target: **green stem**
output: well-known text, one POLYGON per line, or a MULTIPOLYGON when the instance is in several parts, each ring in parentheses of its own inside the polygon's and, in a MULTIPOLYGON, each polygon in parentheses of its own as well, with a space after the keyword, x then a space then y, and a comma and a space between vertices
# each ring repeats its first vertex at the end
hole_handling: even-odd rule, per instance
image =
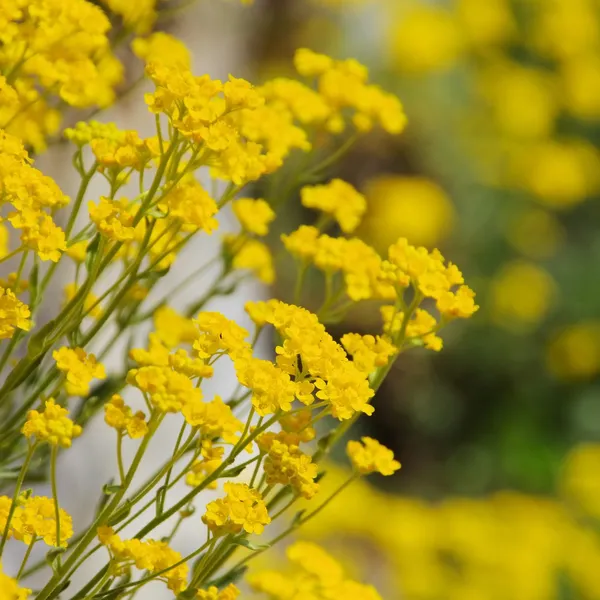
MULTIPOLYGON (((54 502, 56 526, 56 546, 61 547, 60 526, 60 509, 57 486, 57 477, 56 473, 58 449, 58 445, 52 445, 50 465, 51 467, 51 489, 54 502)), ((60 555, 58 559, 60 566, 60 555)))
POLYGON ((5 526, 0 543, 0 558, 1 558, 8 536, 11 520, 17 505, 17 503, 21 488, 37 445, 36 442, 30 446, 18 476, 14 493, 12 499, 11 505, 9 509, 5 526))
POLYGON ((21 578, 23 574, 24 570, 32 551, 34 545, 38 538, 34 536, 29 544, 23 559, 20 566, 19 570, 16 576, 17 583, 21 578))
POLYGON ((59 587, 65 576, 73 565, 84 552, 87 547, 97 534, 97 528, 107 520, 119 504, 132 480, 144 454, 148 444, 161 420, 160 417, 153 416, 150 420, 148 433, 144 438, 138 449, 126 476, 125 483, 113 498, 97 516, 85 535, 73 550, 69 557, 61 567, 39 593, 36 600, 46 600, 52 596, 59 587))
POLYGON ((122 450, 123 432, 119 430, 117 433, 117 460, 120 479, 121 486, 125 481, 125 472, 123 463, 122 450))

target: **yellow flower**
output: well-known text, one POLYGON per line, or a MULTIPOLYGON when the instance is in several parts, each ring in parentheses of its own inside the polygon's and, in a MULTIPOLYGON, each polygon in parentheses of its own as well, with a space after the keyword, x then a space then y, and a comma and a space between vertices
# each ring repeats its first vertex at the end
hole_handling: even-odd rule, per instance
POLYGON ((425 178, 390 175, 382 175, 371 180, 366 184, 365 193, 368 203, 368 210, 358 232, 359 236, 382 252, 400 237, 405 237, 415 244, 432 247, 444 240, 452 230, 454 218, 454 207, 449 197, 436 183, 425 178))
POLYGON ((96 361, 95 355, 86 353, 82 348, 71 348, 63 347, 54 351, 52 355, 56 362, 58 369, 66 374, 66 389, 68 394, 73 395, 84 396, 88 394, 90 389, 89 384, 94 379, 105 379, 106 377, 104 366, 96 361))
POLYGON ((333 179, 329 184, 313 186, 305 186, 300 192, 302 204, 306 207, 316 209, 334 217, 344 233, 351 233, 357 228, 367 207, 366 198, 351 185, 341 179, 333 179))
POLYGON ((562 492, 569 501, 573 502, 587 514, 597 518, 600 514, 600 502, 598 493, 600 492, 600 479, 597 474, 596 466, 600 455, 600 445, 591 443, 578 445, 570 451, 566 459, 560 483, 562 492))
POLYGON ((30 313, 29 307, 20 301, 16 296, 12 290, 0 287, 0 339, 4 339, 11 338, 14 334, 16 328, 27 332, 31 328, 30 313))
POLYGON ((131 241, 134 237, 134 229, 133 224, 134 214, 130 208, 127 199, 123 198, 119 201, 115 201, 105 197, 101 197, 98 205, 91 201, 87 204, 91 220, 97 227, 100 232, 107 237, 116 241, 122 242, 131 241))
POLYGON ((247 533, 261 534, 265 526, 271 522, 266 506, 259 492, 242 483, 224 483, 225 497, 209 503, 202 520, 215 535, 223 535, 227 533, 238 533, 243 530, 247 533))
POLYGON ((355 470, 359 473, 363 475, 376 472, 386 476, 391 475, 402 466, 394 458, 393 452, 374 439, 369 437, 361 437, 362 443, 357 441, 349 441, 347 445, 347 453, 355 470))
POLYGON ((57 543, 57 534, 55 503, 53 499, 40 496, 30 496, 16 508, 11 521, 11 531, 15 539, 22 541, 26 544, 30 544, 34 537, 41 538, 47 545, 57 547, 66 547, 68 539, 73 536, 72 519, 63 509, 59 509, 60 529, 60 543, 57 543))
POLYGON ((266 453, 264 468, 267 484, 272 485, 278 484, 285 485, 291 485, 296 494, 310 500, 319 491, 319 485, 314 481, 317 475, 318 469, 317 464, 312 462, 311 456, 303 452, 298 445, 300 440, 298 435, 285 432, 277 434, 268 431, 257 438, 257 443, 262 452, 266 453))
POLYGON ((558 378, 566 380, 583 380, 591 378, 600 372, 600 321, 585 321, 567 326, 552 337, 547 348, 547 365, 552 374, 558 378))
POLYGON ((109 9, 121 17, 125 26, 129 29, 137 33, 146 33, 151 29, 156 19, 156 9, 155 11, 156 0, 138 0, 132 3, 127 0, 101 0, 101 4, 103 4, 109 9))
POLYGON ((335 559, 316 544, 304 541, 296 541, 287 548, 286 554, 294 568, 285 572, 271 570, 261 571, 251 574, 248 580, 252 589, 257 592, 265 593, 274 600, 286 600, 292 598, 309 598, 317 600, 328 598, 348 598, 366 600, 381 600, 381 597, 372 586, 364 585, 352 580, 347 579, 341 566, 335 559))
POLYGON ((275 213, 267 202, 262 199, 243 198, 239 198, 232 203, 232 208, 235 215, 238 219, 244 230, 259 236, 263 236, 267 235, 270 222, 275 218, 275 213))
POLYGON ((298 73, 305 77, 319 76, 326 72, 333 67, 334 63, 333 59, 326 55, 316 53, 309 49, 305 48, 301 48, 296 51, 294 58, 294 65, 298 73))
POLYGON ((243 240, 239 248, 235 249, 237 237, 229 242, 225 243, 233 247, 235 253, 233 257, 232 265, 234 269, 248 269, 262 282, 268 285, 272 284, 275 279, 275 273, 272 256, 268 246, 260 241, 255 239, 249 239, 243 240))
POLYGON ((278 410, 289 411, 296 394, 296 386, 288 374, 269 361, 251 357, 243 357, 234 361, 237 377, 240 384, 252 390, 252 403, 257 413, 261 416, 274 413, 278 410))
POLYGON ((194 321, 200 331, 200 333, 193 345, 194 349, 198 351, 199 357, 205 359, 210 357, 221 351, 229 354, 233 358, 240 355, 246 355, 250 348, 250 344, 244 340, 250 335, 246 330, 221 314, 216 312, 201 312, 194 321))
POLYGON ((105 422, 111 427, 122 433, 126 433, 130 438, 135 439, 144 437, 148 431, 148 427, 146 422, 144 413, 139 411, 134 414, 131 408, 125 404, 123 399, 120 395, 116 394, 104 405, 105 415, 105 422))
MULTIPOLYGON (((199 600, 234 600, 239 596, 241 592, 234 584, 229 584, 228 586, 220 591, 214 586, 209 587, 207 590, 198 590, 196 597, 199 600)), ((245 0, 245 3, 251 3, 252 0, 245 0)))
MULTIPOLYGON (((224 448, 214 446, 210 440, 203 440, 201 453, 202 455, 202 460, 198 460, 193 463, 190 470, 187 474, 185 480, 187 485, 194 487, 199 485, 219 467, 222 463, 224 448)), ((206 486, 209 489, 216 489, 218 484, 216 479, 206 486)))
POLYGON ((65 254, 71 258, 78 263, 82 263, 85 261, 87 253, 88 241, 82 240, 84 241, 77 242, 67 247, 65 254))
POLYGON ((153 319, 156 335, 168 348, 172 348, 181 343, 192 343, 197 335, 197 330, 192 320, 185 317, 169 306, 164 305, 158 308, 153 315, 153 319))
POLYGON ((131 44, 134 54, 147 63, 156 62, 161 62, 170 66, 175 66, 179 65, 185 69, 189 69, 191 65, 191 59, 189 51, 183 43, 167 33, 161 31, 157 31, 144 38, 135 38, 131 44))
POLYGON ((456 22, 452 15, 440 6, 428 4, 419 4, 411 6, 405 13, 398 16, 392 25, 390 33, 390 52, 393 63, 398 69, 404 72, 420 74, 447 68, 457 60, 462 52, 463 42, 456 22))
POLYGON ((353 358, 353 364, 361 371, 368 374, 375 370, 378 367, 384 366, 388 363, 389 359, 397 353, 397 348, 392 345, 389 340, 384 337, 368 335, 361 336, 360 334, 352 333, 348 333, 341 337, 341 342, 345 349, 353 358))
POLYGON ((170 216, 179 220, 191 231, 199 229, 209 234, 218 228, 218 222, 214 216, 218 211, 218 207, 215 201, 201 185, 190 175, 182 179, 165 197, 162 204, 169 212, 170 216))
POLYGON ((30 589, 20 587, 15 579, 12 578, 2 572, 1 563, 0 565, 0 600, 26 600, 31 593, 30 589))
POLYGON ((550 308, 556 288, 555 283, 550 274, 536 265, 522 260, 516 260, 505 265, 492 281, 491 286, 492 299, 491 308, 493 317, 497 324, 509 329, 518 330, 534 326, 544 318, 550 308))
POLYGON ((204 438, 213 438, 220 437, 225 443, 234 444, 239 440, 240 434, 243 430, 243 423, 233 415, 231 408, 218 396, 215 396, 213 400, 209 402, 204 402, 198 401, 189 403, 184 406, 182 412, 187 423, 194 428, 198 428, 204 438))
POLYGON ((177 594, 186 589, 189 567, 184 561, 176 567, 171 567, 182 561, 183 555, 169 547, 167 543, 162 541, 133 539, 129 540, 122 540, 119 535, 114 533, 111 527, 103 526, 98 529, 98 537, 101 543, 110 549, 113 560, 119 563, 133 563, 136 568, 154 573, 162 573, 156 578, 165 582, 169 590, 177 594))
POLYGON ((595 148, 582 140, 572 141, 548 140, 524 147, 513 155, 512 174, 515 184, 535 196, 536 200, 549 207, 559 209, 571 207, 594 195, 600 188, 600 179, 599 175, 600 156, 595 148))
POLYGON ((64 448, 70 448, 72 439, 81 435, 82 429, 79 425, 75 425, 72 420, 68 417, 69 411, 58 405, 52 397, 44 402, 45 409, 41 412, 34 410, 30 410, 27 415, 27 419, 21 431, 27 438, 34 437, 39 441, 45 441, 54 446, 60 446, 64 448))
POLYGON ((202 398, 202 393, 185 374, 176 372, 169 367, 151 366, 142 366, 141 368, 130 370, 127 376, 127 382, 146 394, 155 408, 164 413, 180 412, 187 406, 200 402, 202 398))

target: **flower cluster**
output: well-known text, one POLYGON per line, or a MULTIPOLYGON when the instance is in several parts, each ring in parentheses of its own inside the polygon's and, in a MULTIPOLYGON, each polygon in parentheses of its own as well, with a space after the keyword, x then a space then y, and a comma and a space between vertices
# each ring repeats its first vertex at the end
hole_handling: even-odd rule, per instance
POLYGON ((245 484, 231 483, 224 483, 224 490, 227 496, 209 503, 202 518, 203 521, 215 535, 222 535, 228 533, 237 533, 242 531, 258 534, 262 533, 264 526, 271 522, 265 503, 260 493, 245 484))
POLYGON ((144 413, 141 411, 134 413, 130 407, 126 405, 123 399, 120 395, 116 394, 111 397, 111 400, 104 405, 106 424, 113 428, 121 434, 126 433, 130 438, 135 439, 143 437, 148 433, 148 427, 144 413))
POLYGON ((180 553, 170 548, 166 542, 151 540, 140 540, 136 539, 122 540, 119 535, 115 533, 111 527, 101 526, 98 530, 98 537, 101 543, 110 549, 116 569, 121 571, 128 566, 134 566, 139 569, 148 571, 152 573, 161 573, 156 577, 166 582, 168 588, 176 594, 187 588, 188 565, 183 561, 180 553))
POLYGON ((60 114, 46 99, 49 94, 54 94, 67 104, 75 107, 98 106, 104 107, 114 102, 114 86, 122 80, 123 67, 112 53, 108 36, 110 21, 100 8, 87 0, 34 0, 7 4, 0 21, 2 48, 0 52, 0 70, 10 74, 2 87, 10 100, 0 109, 0 126, 8 125, 11 132, 18 133, 26 143, 38 150, 44 149, 47 136, 55 132, 60 121, 60 114))
MULTIPOLYGON (((355 60, 337 60, 302 48, 295 55, 295 70, 306 82, 278 77, 258 86, 230 75, 226 81, 192 74, 189 50, 168 34, 149 32, 162 7, 154 0, 133 3, 120 0, 33 0, 0 9, 0 116, 20 138, 0 130, 0 200, 6 205, 0 220, 0 261, 21 254, 19 265, 0 287, 0 338, 12 338, 1 357, 0 466, 13 495, 0 497, 0 554, 17 539, 29 544, 16 580, 0 581, 17 600, 28 593, 15 584, 39 567, 26 564, 37 540, 61 548, 46 557, 53 570, 35 596, 41 600, 57 598, 98 551, 106 553, 106 565, 74 596, 131 595, 153 580, 161 579, 174 594, 202 600, 235 600, 241 564, 220 576, 231 554, 245 546, 246 562, 317 514, 336 497, 337 491, 320 503, 321 461, 359 415, 373 413, 372 399, 397 355, 415 345, 437 346, 436 330, 452 318, 469 316, 478 308, 458 269, 436 252, 410 246, 404 239, 391 246, 386 259, 354 234, 366 210, 366 198, 341 178, 325 184, 319 177, 360 135, 377 127, 390 134, 400 134, 406 122, 400 100, 368 81, 367 69, 355 60), (76 124, 64 133, 74 147, 73 167, 82 179, 63 230, 53 221, 68 201, 54 182, 33 167, 25 146, 40 149, 50 129, 35 119, 52 115, 53 94, 74 107, 109 104, 121 73, 109 46, 134 32, 143 35, 131 44, 155 88, 144 97, 157 131, 150 137, 99 120, 76 124), (83 527, 68 550, 62 551, 73 534, 71 519, 59 504, 58 456, 102 409, 106 426, 115 430, 117 482, 106 482, 91 525, 83 527), (246 304, 251 331, 208 304, 230 293, 251 274, 268 285, 276 278, 269 231, 281 205, 298 190, 302 206, 321 212, 315 226, 304 226, 283 237, 283 245, 299 260, 294 305, 274 299, 246 304), (211 234, 219 228, 219 211, 230 203, 239 231, 222 237, 220 251, 213 258, 191 257, 200 269, 219 266, 214 282, 174 299, 193 279, 185 280, 159 298, 160 283, 192 238, 211 234), (352 304, 364 300, 383 300, 383 330, 370 336, 348 333, 336 342, 326 325, 341 319, 352 304), (223 488, 223 496, 208 503, 200 520, 208 540, 185 557, 170 546, 184 520, 192 516, 202 490, 223 488), (326 275, 324 304, 314 313, 300 306, 306 269, 313 265, 326 275), (317 502, 315 510, 299 511, 289 527, 265 546, 256 547, 247 537, 260 534, 297 502, 317 502), (56 315, 43 321, 46 297, 64 254, 71 273, 56 315), (52 498, 32 497, 28 481, 48 473, 52 498), (296 172, 269 179, 293 151, 304 154, 296 172), (151 444, 162 453, 145 481, 139 477, 151 444), (100 360, 126 346, 117 368, 108 374, 100 360), (267 327, 274 330, 273 356, 260 351, 267 327), (242 187, 258 180, 262 198, 248 198, 242 187), (232 381, 231 392, 221 397, 208 388, 232 381), (121 533, 140 519, 145 525, 126 540, 121 533), (175 444, 165 442, 171 422, 180 428, 175 444), (5 222, 20 232, 20 247, 10 248, 12 236, 5 222), (439 320, 420 307, 425 298, 438 309, 439 320), (66 402, 75 402, 77 426, 69 416, 66 402), (124 445, 125 437, 139 440, 130 455, 124 445), (121 24, 109 38, 109 15, 121 24), (342 238, 325 233, 330 224, 342 231, 342 238), (182 497, 174 487, 184 482, 189 486, 182 497), (25 335, 34 322, 42 321, 33 335, 25 335), (99 179, 105 187, 89 198, 99 179), (353 129, 342 144, 338 138, 348 128, 353 129), (327 433, 316 425, 333 424, 327 433), (29 307, 19 299, 27 293, 29 307)), ((282 600, 298 596, 327 600, 346 597, 380 600, 374 589, 346 578, 340 566, 319 547, 296 542, 287 553, 300 570, 285 579, 263 573, 251 581, 256 590, 282 600)), ((370 438, 347 445, 355 471, 338 491, 361 475, 377 471, 388 476, 401 467, 389 450, 370 438)))
POLYGON ((358 226, 367 208, 366 198, 351 185, 340 179, 333 179, 329 184, 313 186, 305 186, 301 191, 301 202, 305 207, 319 210, 335 218, 344 233, 352 233, 358 226))
POLYGON ((320 547, 313 543, 304 541, 298 541, 289 546, 286 552, 288 559, 295 568, 292 573, 285 574, 277 570, 265 570, 250 575, 249 580, 252 589, 265 595, 272 600, 284 600, 302 596, 317 600, 327 600, 335 598, 358 598, 366 600, 381 600, 381 596, 377 592, 374 587, 346 578, 342 567, 333 557, 320 547))
MULTIPOLYGON (((201 445, 201 452, 202 460, 197 460, 193 463, 189 472, 187 474, 185 480, 188 486, 195 487, 199 485, 219 467, 222 463, 225 448, 214 445, 209 439, 204 439, 201 445)), ((206 486, 210 489, 216 489, 217 485, 216 480, 206 486)), ((229 438, 225 432, 223 439, 229 438)))
POLYGON ((311 499, 318 491, 319 487, 315 480, 317 473, 317 464, 313 463, 310 455, 306 454, 299 448, 300 436, 294 433, 282 432, 278 434, 268 432, 260 436, 257 441, 260 450, 266 454, 264 468, 267 485, 291 485, 295 492, 306 499, 311 499))
POLYGON ((362 443, 357 441, 349 441, 347 445, 347 452, 353 466, 359 474, 365 475, 376 472, 386 476, 391 475, 400 468, 400 463, 394 459, 393 452, 374 439, 369 437, 361 437, 362 443))
POLYGON ((56 403, 52 397, 44 402, 44 410, 41 412, 37 410, 32 410, 28 412, 26 421, 22 429, 23 434, 28 438, 34 437, 38 441, 47 442, 51 445, 66 448, 70 447, 73 439, 82 434, 82 428, 78 425, 74 424, 72 420, 68 417, 69 411, 56 403))
POLYGON ((93 379, 105 379, 106 375, 104 367, 101 363, 97 362, 96 357, 92 354, 88 354, 81 348, 75 348, 61 347, 53 352, 53 357, 59 370, 65 374, 66 378, 66 383, 65 388, 68 394, 73 395, 84 396, 89 393, 90 383, 93 379))
POLYGON ((66 247, 65 235, 62 229, 56 225, 50 213, 66 205, 69 201, 52 179, 33 167, 20 139, 13 136, 0 129, 0 178, 2 182, 2 193, 0 200, 3 204, 10 204, 11 210, 7 219, 14 228, 21 231, 22 248, 32 249, 41 260, 57 262, 66 247))
MULTIPOLYGON (((73 536, 72 519, 63 509, 59 509, 60 533, 60 543, 57 543, 56 507, 53 499, 41 496, 31 496, 18 500, 10 521, 8 532, 10 536, 29 545, 38 539, 43 540, 47 545, 57 547, 66 547, 69 539, 73 536)), ((4 531, 7 521, 12 500, 5 496, 0 496, 0 530, 4 531)))
POLYGON ((229 584, 228 586, 221 590, 214 586, 209 587, 207 590, 199 590, 196 596, 198 600, 235 600, 241 593, 237 587, 233 584, 229 584))
POLYGON ((10 338, 14 335, 16 327, 23 331, 27 331, 31 328, 30 313, 29 307, 19 300, 11 289, 7 289, 0 287, 0 339, 10 338))
POLYGON ((12 578, 2 572, 2 568, 0 563, 0 600, 26 600, 31 593, 30 589, 20 587, 15 579, 12 578))

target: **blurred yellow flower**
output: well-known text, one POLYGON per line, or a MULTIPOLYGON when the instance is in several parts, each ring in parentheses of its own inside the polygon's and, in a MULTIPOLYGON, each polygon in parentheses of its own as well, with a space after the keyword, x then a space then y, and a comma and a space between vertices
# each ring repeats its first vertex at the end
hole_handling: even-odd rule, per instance
POLYGON ((565 62, 561 70, 561 90, 564 107, 573 115, 584 120, 594 120, 600 118, 600 57, 595 54, 588 56, 578 57, 565 62))
POLYGON ((549 343, 547 353, 547 365, 552 374, 561 379, 586 379, 594 376, 600 372, 600 321, 588 321, 571 325, 559 332, 549 343))
POLYGON ((406 237, 412 244, 425 246, 430 248, 439 244, 451 232, 454 220, 454 209, 451 201, 442 188, 434 182, 424 178, 392 175, 383 175, 370 180, 365 187, 368 209, 358 233, 363 239, 383 252, 387 248, 400 237, 406 237))
POLYGON ((393 19, 390 30, 389 51, 392 64, 400 71, 409 73, 420 74, 445 69, 454 63, 461 54, 463 49, 463 41, 458 27, 453 15, 441 7, 430 4, 418 4, 412 6, 393 19))
POLYGON ((491 310, 492 318, 498 325, 517 332, 533 327, 543 319, 549 310, 556 287, 554 281, 548 272, 533 263, 522 260, 515 260, 504 265, 491 282, 491 310))
POLYGON ((537 201, 554 208, 564 208, 576 205, 595 193, 600 189, 600 157, 598 151, 591 145, 581 140, 562 141, 548 140, 530 146, 524 145, 515 153, 513 167, 513 176, 517 185, 535 196, 537 201))
POLYGON ((593 444, 581 444, 571 451, 565 462, 561 483, 562 492, 566 498, 588 514, 597 518, 600 517, 600 471, 597 467, 600 463, 600 444, 593 444))
POLYGON ((493 62, 484 68, 479 78, 479 88, 490 109, 494 124, 502 134, 522 138, 530 138, 545 137, 551 134, 554 128, 554 123, 559 111, 558 101, 554 89, 554 82, 548 74, 538 69, 524 67, 508 61, 493 62))
POLYGON ((517 30, 509 2, 505 0, 456 0, 456 11, 460 25, 469 43, 473 46, 483 48, 508 42, 517 30))
POLYGON ((554 255, 564 240, 564 231, 558 219, 550 213, 540 208, 527 208, 509 222, 506 234, 508 242, 517 250, 526 256, 535 259, 548 258, 554 255))

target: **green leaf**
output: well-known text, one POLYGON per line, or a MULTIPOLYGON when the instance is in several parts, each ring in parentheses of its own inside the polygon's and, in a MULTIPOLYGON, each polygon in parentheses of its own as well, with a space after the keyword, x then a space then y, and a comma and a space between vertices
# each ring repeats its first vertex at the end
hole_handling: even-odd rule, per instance
POLYGON ((53 572, 56 572, 60 565, 59 559, 62 554, 66 551, 66 548, 56 548, 49 551, 46 555, 45 559, 47 564, 52 568, 53 572))
POLYGON ((166 218, 167 217, 167 213, 163 211, 156 207, 153 208, 148 210, 145 213, 146 216, 151 216, 160 219, 166 218))
POLYGON ((88 273, 90 272, 95 261, 98 251, 100 244, 101 238, 100 234, 96 234, 92 240, 87 246, 86 253, 85 266, 88 273))
POLYGON ((112 527, 112 526, 116 525, 126 519, 130 515, 132 506, 130 502, 131 501, 127 501, 125 505, 118 511, 111 516, 107 521, 107 525, 112 527))
POLYGON ((118 484, 113 484, 109 482, 102 487, 104 494, 109 495, 111 495, 120 492, 122 488, 122 486, 118 484))
POLYGON ((302 509, 295 514, 292 520, 291 525, 293 527, 299 524, 303 517, 306 512, 306 509, 302 509))
POLYGON ((320 440, 319 438, 317 445, 319 450, 323 451, 327 451, 331 442, 332 437, 332 433, 329 433, 321 438, 320 440))
POLYGON ((27 348, 27 356, 30 358, 36 357, 41 354, 46 346, 51 335, 54 330, 56 324, 55 320, 50 320, 35 333, 30 339, 27 348))
POLYGON ((159 517, 163 513, 164 509, 164 504, 166 496, 167 489, 165 485, 164 485, 157 489, 156 496, 156 516, 159 517))
POLYGON ((196 586, 192 586, 177 595, 176 600, 191 600, 196 597, 197 593, 199 590, 196 586))
POLYGON ((240 580, 248 569, 247 565, 244 565, 230 571, 219 578, 207 582, 206 587, 215 586, 219 588, 225 587, 231 583, 235 583, 240 580))
POLYGON ((249 465, 239 465, 234 467, 233 467, 224 471, 220 476, 224 478, 229 477, 236 477, 240 475, 246 468, 249 465))
POLYGON ((39 268, 37 260, 36 260, 30 272, 29 281, 29 302, 30 306, 36 306, 36 303, 38 294, 39 268))
POLYGON ((233 539, 232 544, 242 546, 251 550, 266 550, 271 546, 268 544, 256 544, 252 542, 245 538, 233 539))

